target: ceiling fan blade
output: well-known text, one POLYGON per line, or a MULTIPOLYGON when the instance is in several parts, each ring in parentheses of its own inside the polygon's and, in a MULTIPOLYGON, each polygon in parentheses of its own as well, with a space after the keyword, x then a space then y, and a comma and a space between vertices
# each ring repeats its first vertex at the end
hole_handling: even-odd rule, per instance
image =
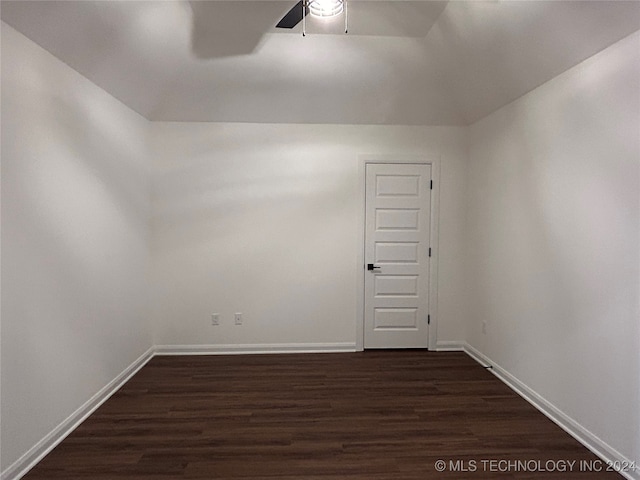
MULTIPOLYGON (((288 13, 284 16, 276 26, 278 28, 284 28, 291 29, 295 27, 303 18, 303 0, 300 0, 294 7, 290 9, 288 13)), ((306 16, 309 12, 308 6, 304 6, 304 15, 306 16)))

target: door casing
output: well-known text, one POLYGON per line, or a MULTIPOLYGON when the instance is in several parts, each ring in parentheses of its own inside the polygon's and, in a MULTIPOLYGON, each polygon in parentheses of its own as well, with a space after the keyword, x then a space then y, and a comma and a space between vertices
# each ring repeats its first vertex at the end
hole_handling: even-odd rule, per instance
POLYGON ((437 306, 438 244, 440 164, 440 155, 390 155, 360 154, 358 158, 358 174, 360 191, 359 230, 360 247, 357 256, 357 274, 356 297, 357 301, 356 310, 356 351, 364 351, 365 277, 365 221, 366 199, 366 164, 426 164, 431 166, 431 171, 433 186, 431 197, 430 226, 430 238, 431 256, 429 272, 429 310, 430 320, 428 340, 428 350, 435 350, 437 345, 437 327, 438 323, 437 306))

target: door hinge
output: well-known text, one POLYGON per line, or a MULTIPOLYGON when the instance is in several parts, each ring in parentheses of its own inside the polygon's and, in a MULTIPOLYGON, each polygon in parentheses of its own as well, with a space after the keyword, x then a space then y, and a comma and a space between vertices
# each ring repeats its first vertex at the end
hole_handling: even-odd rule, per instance
POLYGON ((428 325, 430 325, 430 315, 428 315, 428 325))
POLYGON ((428 254, 430 258, 432 255, 432 251, 431 247, 429 247, 429 251, 428 254))
POLYGON ((433 187, 433 180, 431 180, 430 183, 430 188, 432 191, 433 187))

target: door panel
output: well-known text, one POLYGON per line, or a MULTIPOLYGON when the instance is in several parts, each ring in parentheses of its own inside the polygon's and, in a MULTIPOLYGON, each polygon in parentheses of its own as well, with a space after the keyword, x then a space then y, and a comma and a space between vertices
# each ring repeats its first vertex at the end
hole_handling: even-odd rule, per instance
POLYGON ((387 263, 409 263, 416 264, 418 260, 418 242, 377 242, 375 245, 375 251, 374 260, 376 264, 387 263))
POLYGON ((375 286, 375 297, 380 298, 387 296, 409 296, 418 297, 418 276, 409 275, 399 276, 394 276, 388 275, 384 276, 376 275, 374 280, 375 286))
POLYGON ((376 209, 376 230, 380 231, 383 230, 408 230, 417 231, 419 228, 419 209, 376 209))
POLYGON ((404 196, 402 195, 414 196, 418 194, 420 177, 415 175, 408 175, 404 176, 396 175, 379 175, 376 180, 376 192, 378 196, 404 196))
POLYGON ((393 330, 398 329, 408 329, 417 331, 417 308, 376 308, 374 316, 374 328, 377 330, 382 330, 389 329, 393 330))
POLYGON ((366 169, 366 212, 365 259, 367 264, 373 264, 377 269, 365 271, 365 321, 364 348, 426 348, 428 344, 429 238, 430 234, 431 167, 427 165, 387 164, 367 164, 366 169))

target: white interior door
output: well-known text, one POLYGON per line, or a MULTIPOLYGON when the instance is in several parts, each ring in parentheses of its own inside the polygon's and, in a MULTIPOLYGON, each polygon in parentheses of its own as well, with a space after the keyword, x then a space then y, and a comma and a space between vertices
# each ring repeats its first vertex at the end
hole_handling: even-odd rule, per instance
POLYGON ((428 348, 430 231, 431 191, 431 166, 423 164, 366 164, 365 282, 364 348, 428 348))

